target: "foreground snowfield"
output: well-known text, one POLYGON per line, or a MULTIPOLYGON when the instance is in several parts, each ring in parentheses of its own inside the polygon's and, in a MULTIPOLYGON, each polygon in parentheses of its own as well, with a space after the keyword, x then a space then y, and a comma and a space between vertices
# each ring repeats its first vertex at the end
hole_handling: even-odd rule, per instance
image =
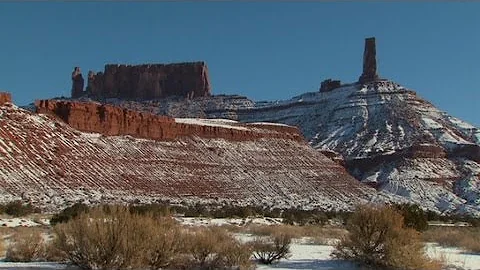
MULTIPOLYGON (((292 254, 290 258, 269 266, 263 265, 258 265, 257 269, 263 270, 274 269, 280 270, 285 269, 308 269, 331 270, 355 270, 366 269, 360 267, 353 263, 346 261, 332 259, 330 255, 333 250, 333 246, 323 245, 312 245, 299 240, 297 243, 292 244, 291 248, 292 254)), ((473 254, 465 253, 461 250, 457 248, 446 248, 440 247, 434 244, 427 244, 427 252, 431 257, 445 260, 446 269, 480 270, 480 254, 473 254)), ((56 263, 46 262, 24 263, 18 263, 0 262, 0 269, 10 269, 15 270, 38 269, 42 270, 59 269, 66 270, 70 269, 74 270, 78 268, 56 263)))
MULTIPOLYGON (((311 244, 309 237, 299 239, 295 239, 291 246, 291 257, 272 265, 258 265, 257 269, 263 270, 274 269, 308 269, 331 270, 335 269, 342 270, 361 270, 365 269, 351 262, 331 258, 330 255, 335 248, 330 245, 323 245, 311 244)), ((465 252, 458 248, 445 248, 433 243, 428 243, 426 249, 427 254, 432 258, 441 259, 445 265, 444 269, 454 270, 480 270, 480 254, 473 254, 465 252)), ((249 218, 245 219, 225 218, 192 218, 178 217, 177 219, 181 224, 189 226, 215 226, 230 225, 243 226, 246 224, 271 225, 277 225, 281 223, 281 219, 267 218, 249 218)), ((24 270, 28 269, 51 270, 51 269, 74 270, 79 268, 58 263, 50 262, 14 263, 0 261, 0 269, 24 270)), ((0 223, 5 227, 32 226, 45 225, 48 223, 46 219, 37 219, 36 222, 30 218, 0 218, 0 223)), ((253 240, 254 236, 247 234, 235 234, 242 241, 249 241, 253 240)))
POLYGON ((341 269, 350 270, 361 269, 353 263, 339 260, 334 260, 329 256, 333 250, 333 246, 321 245, 313 245, 302 243, 298 243, 291 246, 292 256, 287 260, 282 260, 276 264, 268 266, 264 265, 259 265, 257 269, 318 269, 326 270, 329 269, 341 269))

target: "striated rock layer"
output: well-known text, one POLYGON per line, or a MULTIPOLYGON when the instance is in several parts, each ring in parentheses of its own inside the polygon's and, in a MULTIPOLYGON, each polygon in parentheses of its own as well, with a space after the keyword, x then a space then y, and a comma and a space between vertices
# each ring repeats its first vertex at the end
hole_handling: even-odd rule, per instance
POLYGON ((95 98, 116 98, 138 100, 158 99, 170 96, 179 96, 189 98, 211 96, 211 89, 207 65, 203 62, 193 62, 191 63, 161 64, 131 65, 120 65, 110 64, 105 66, 104 72, 94 73, 89 71, 87 90, 88 95, 95 98))
MULTIPOLYGON (((150 202, 161 200, 192 203, 203 202, 266 205, 280 207, 316 207, 333 210, 350 209, 356 204, 375 199, 374 190, 360 183, 352 177, 340 166, 295 137, 268 136, 252 137, 247 140, 231 140, 220 137, 211 138, 201 133, 194 133, 165 140, 138 139, 131 136, 106 136, 96 133, 84 133, 74 129, 51 115, 31 113, 10 104, 0 107, 0 198, 4 201, 21 199, 49 209, 56 209, 77 201, 90 203, 109 202, 150 202)), ((222 129, 245 129, 253 132, 278 133, 277 127, 264 129, 254 125, 238 126, 234 121, 160 118, 150 118, 143 114, 131 116, 169 124, 178 123, 197 126, 214 125, 222 129)), ((88 110, 89 120, 94 119, 99 106, 90 107, 84 104, 70 103, 70 110, 67 117, 68 124, 87 125, 79 119, 74 119, 77 110, 88 110)), ((107 130, 129 130, 130 125, 120 124, 127 116, 107 130)), ((43 108, 60 108, 68 103, 44 103, 43 108)), ((113 119, 113 112, 108 112, 105 117, 113 119)), ((88 128, 94 129, 97 124, 93 123, 88 128)), ((133 113, 121 110, 128 115, 133 113)))
POLYGON ((246 122, 276 122, 299 127, 303 134, 312 146, 341 163, 345 164, 351 174, 361 181, 377 188, 380 194, 414 203, 435 211, 480 214, 480 130, 436 108, 413 91, 391 81, 378 80, 370 83, 344 85, 331 91, 307 93, 285 101, 265 102, 254 102, 244 97, 234 96, 218 96, 191 101, 171 100, 159 101, 155 103, 131 103, 118 101, 118 105, 130 108, 174 116, 193 117, 197 115, 209 118, 228 118, 246 122), (333 151, 339 154, 343 159, 327 152, 333 151))

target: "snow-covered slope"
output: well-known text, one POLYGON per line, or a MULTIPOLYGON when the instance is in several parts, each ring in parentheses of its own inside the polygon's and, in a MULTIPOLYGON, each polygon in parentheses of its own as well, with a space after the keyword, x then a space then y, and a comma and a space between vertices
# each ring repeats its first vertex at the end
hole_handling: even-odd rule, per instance
MULTIPOLYGON (((120 202, 168 200, 176 202, 190 202, 252 204, 279 207, 318 207, 335 210, 351 208, 354 204, 378 199, 373 189, 360 183, 348 174, 345 169, 321 154, 304 142, 292 139, 268 137, 238 141, 194 136, 180 137, 173 140, 157 140, 139 139, 128 136, 106 136, 78 131, 51 116, 32 113, 8 103, 0 108, 0 199, 4 201, 22 199, 50 209, 64 206, 69 203, 80 201, 92 203, 101 202, 120 202)), ((238 128, 233 121, 176 119, 177 122, 199 125, 213 125, 220 128, 238 128)), ((261 125, 244 125, 254 132, 260 132, 261 125)), ((278 132, 267 128, 261 132, 278 132)))
POLYGON ((478 214, 480 209, 480 130, 473 126, 443 112, 418 96, 415 92, 390 81, 385 80, 364 84, 345 85, 330 92, 314 92, 301 95, 285 101, 265 102, 254 102, 238 96, 221 96, 193 100, 157 101, 142 103, 115 101, 123 106, 175 116, 179 110, 182 116, 194 117, 199 115, 211 118, 226 118, 249 122, 277 122, 299 127, 312 146, 319 150, 332 150, 342 155, 350 172, 358 179, 375 186, 381 194, 394 197, 399 196, 433 210, 478 214))

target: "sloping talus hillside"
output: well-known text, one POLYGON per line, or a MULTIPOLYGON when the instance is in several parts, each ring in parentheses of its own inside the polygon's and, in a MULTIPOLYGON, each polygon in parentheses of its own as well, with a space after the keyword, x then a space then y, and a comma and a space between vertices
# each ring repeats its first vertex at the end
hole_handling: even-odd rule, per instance
MULTIPOLYGON (((99 202, 119 202, 169 200, 176 202, 205 202, 266 205, 281 207, 319 207, 327 209, 347 209, 357 203, 377 199, 374 190, 360 183, 348 174, 345 169, 321 154, 296 136, 265 136, 269 133, 278 134, 278 128, 259 125, 239 125, 234 121, 183 119, 172 120, 183 128, 187 126, 214 126, 214 130, 223 134, 234 134, 219 129, 236 129, 264 135, 245 139, 213 138, 201 133, 195 134, 181 134, 173 138, 165 138, 156 140, 136 138, 131 136, 107 136, 97 133, 87 133, 76 130, 54 116, 34 113, 21 109, 10 103, 0 106, 0 192, 2 200, 23 199, 49 209, 63 207, 68 203, 79 201, 94 203, 99 202)), ((110 125, 110 130, 119 130, 118 123, 110 125)), ((188 131, 200 129, 187 127, 188 131)), ((102 119, 109 119, 104 114, 102 119)))

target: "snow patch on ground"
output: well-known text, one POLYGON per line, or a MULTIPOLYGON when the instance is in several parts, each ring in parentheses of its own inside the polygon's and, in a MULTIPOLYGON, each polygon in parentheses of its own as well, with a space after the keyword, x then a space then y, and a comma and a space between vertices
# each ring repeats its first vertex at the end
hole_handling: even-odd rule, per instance
MULTIPOLYGON (((309 244, 303 241, 297 241, 291 245, 291 257, 287 259, 282 259, 277 263, 270 265, 258 265, 257 269, 261 270, 278 269, 276 270, 299 269, 336 270, 358 270, 365 269, 352 262, 334 259, 330 256, 335 247, 328 245, 317 245, 309 244)), ((457 248, 445 248, 429 242, 426 247, 426 254, 433 259, 444 259, 446 265, 444 269, 480 270, 480 254, 471 254, 457 248)), ((49 262, 40 262, 22 263, 4 262, 0 261, 0 269, 22 270, 31 269, 49 270, 54 269, 79 269, 64 264, 49 262)))
POLYGON ((49 270, 56 269, 75 270, 80 268, 68 266, 64 264, 57 263, 51 262, 30 262, 26 263, 10 262, 0 262, 0 269, 19 270, 49 270))
POLYGON ((31 227, 36 226, 45 225, 45 221, 44 220, 40 220, 37 222, 30 218, 19 218, 9 217, 7 218, 0 218, 0 227, 10 227, 8 228, 17 227, 31 227))
POLYGON ((432 258, 441 260, 445 260, 446 269, 453 268, 452 266, 458 267, 465 270, 480 270, 480 254, 473 254, 465 251, 459 248, 450 248, 442 247, 434 243, 428 243, 426 246, 426 252, 428 256, 432 258))
POLYGON ((218 226, 229 225, 244 226, 249 224, 268 225, 275 225, 282 224, 282 218, 207 218, 185 217, 176 217, 175 219, 183 225, 192 226, 218 226))
POLYGON ((351 262, 340 260, 335 260, 330 257, 331 252, 334 250, 334 246, 320 245, 312 245, 304 243, 293 243, 291 247, 292 256, 288 259, 284 259, 277 263, 272 265, 258 265, 257 269, 261 270, 274 269, 308 269, 331 270, 336 269, 353 270, 360 269, 357 265, 351 262))

